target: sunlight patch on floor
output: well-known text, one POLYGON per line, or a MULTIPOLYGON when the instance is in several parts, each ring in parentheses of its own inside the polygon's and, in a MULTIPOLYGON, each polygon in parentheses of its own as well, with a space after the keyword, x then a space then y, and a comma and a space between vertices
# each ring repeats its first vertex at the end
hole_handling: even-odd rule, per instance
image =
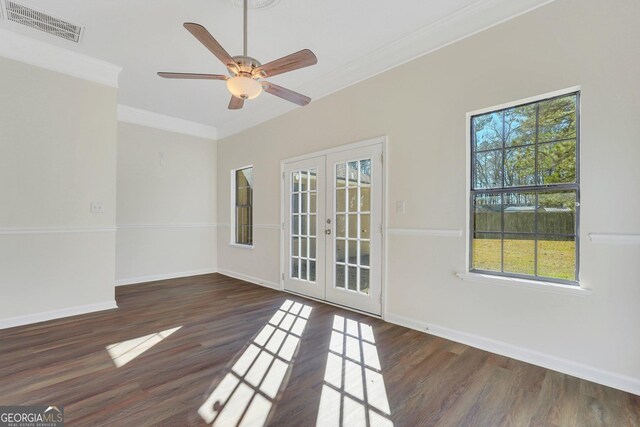
POLYGON ((116 367, 121 367, 151 348, 181 328, 183 326, 177 326, 179 327, 169 329, 159 332, 132 339, 107 346, 106 349, 113 361, 116 367))
POLYGON ((287 300, 260 331, 236 361, 197 412, 205 422, 217 426, 242 426, 261 427, 266 423, 274 401, 284 384, 284 380, 294 360, 302 334, 306 326, 312 308, 303 304, 287 300))
POLYGON ((391 414, 372 326, 336 315, 334 319, 317 420, 316 426, 383 427, 394 427, 390 418, 391 414))

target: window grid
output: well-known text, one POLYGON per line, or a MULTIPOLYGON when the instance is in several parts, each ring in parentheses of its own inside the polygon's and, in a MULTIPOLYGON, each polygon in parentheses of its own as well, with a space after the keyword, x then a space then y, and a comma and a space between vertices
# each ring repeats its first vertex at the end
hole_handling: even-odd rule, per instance
POLYGON ((252 207, 253 201, 252 176, 253 167, 248 167, 236 170, 234 175, 235 181, 235 235, 234 244, 253 246, 253 211, 252 207))
POLYGON ((579 264, 579 179, 580 104, 579 91, 522 105, 515 106, 471 117, 471 166, 470 219, 470 271, 508 276, 513 277, 542 279, 554 282, 576 285, 578 280, 579 264), (558 99, 574 97, 575 107, 575 137, 540 140, 540 107, 542 103, 558 99), (573 182, 545 184, 541 176, 542 172, 539 164, 541 147, 547 147, 575 140, 575 177, 573 182), (573 233, 552 233, 540 231, 540 194, 572 194, 575 207, 573 222, 573 233), (540 242, 556 240, 573 241, 574 251, 573 279, 565 279, 543 274, 539 272, 539 252, 540 242), (535 107, 535 128, 533 143, 506 146, 506 115, 508 111, 527 106, 535 107), (505 271, 505 236, 531 236, 533 241, 533 274, 523 274, 515 272, 505 271), (505 229, 505 197, 510 194, 533 195, 533 231, 525 232, 505 229), (508 186, 506 180, 506 160, 508 151, 521 148, 534 148, 534 179, 532 185, 508 186), (501 146, 497 148, 477 149, 476 140, 475 118, 495 113, 501 113, 502 131, 501 146), (474 268, 474 246, 478 236, 500 236, 500 270, 474 268), (500 230, 477 231, 475 222, 478 196, 488 196, 493 195, 500 197, 500 230), (498 153, 502 155, 499 187, 485 188, 476 188, 477 180, 478 159, 477 154, 498 153))
POLYGON ((302 169, 291 172, 291 237, 290 260, 290 278, 315 283, 316 279, 317 252, 317 169, 302 169))

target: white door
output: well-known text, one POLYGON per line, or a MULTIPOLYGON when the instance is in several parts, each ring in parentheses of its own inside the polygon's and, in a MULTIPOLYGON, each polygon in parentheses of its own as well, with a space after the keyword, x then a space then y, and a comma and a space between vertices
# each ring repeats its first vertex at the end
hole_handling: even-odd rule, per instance
POLYGON ((325 226, 325 156, 320 156, 313 158, 286 164, 284 171, 285 199, 284 203, 285 213, 284 228, 285 232, 284 251, 284 287, 288 290, 321 299, 325 299, 325 241, 324 234, 325 226))
POLYGON ((284 171, 284 270, 284 288, 288 290, 371 313, 381 315, 382 273, 382 221, 383 197, 382 143, 359 148, 350 149, 285 164, 284 171))

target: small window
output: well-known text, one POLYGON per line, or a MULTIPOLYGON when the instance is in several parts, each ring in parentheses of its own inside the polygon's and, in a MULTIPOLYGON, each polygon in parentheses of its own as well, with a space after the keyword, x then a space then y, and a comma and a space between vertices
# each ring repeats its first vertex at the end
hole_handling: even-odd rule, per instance
POLYGON ((470 271, 575 284, 578 279, 579 162, 579 94, 577 92, 477 115, 471 117, 471 217, 470 271))
POLYGON ((233 243, 241 245, 253 246, 253 194, 252 185, 253 179, 252 175, 253 167, 246 167, 232 171, 234 183, 233 187, 234 191, 233 197, 235 205, 234 206, 232 230, 233 234, 233 243))

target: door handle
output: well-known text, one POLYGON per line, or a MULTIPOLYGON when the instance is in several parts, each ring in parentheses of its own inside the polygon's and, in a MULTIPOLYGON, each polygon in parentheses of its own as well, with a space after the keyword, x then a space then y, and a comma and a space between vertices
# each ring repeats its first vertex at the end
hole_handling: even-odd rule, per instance
POLYGON ((326 235, 331 235, 331 229, 326 229, 325 232, 326 235))

